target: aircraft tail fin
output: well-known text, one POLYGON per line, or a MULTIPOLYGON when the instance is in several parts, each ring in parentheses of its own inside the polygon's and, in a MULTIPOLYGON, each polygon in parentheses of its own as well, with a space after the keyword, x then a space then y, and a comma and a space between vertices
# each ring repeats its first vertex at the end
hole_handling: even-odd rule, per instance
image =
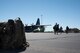
POLYGON ((36 24, 36 25, 40 25, 40 19, 38 17, 36 24))

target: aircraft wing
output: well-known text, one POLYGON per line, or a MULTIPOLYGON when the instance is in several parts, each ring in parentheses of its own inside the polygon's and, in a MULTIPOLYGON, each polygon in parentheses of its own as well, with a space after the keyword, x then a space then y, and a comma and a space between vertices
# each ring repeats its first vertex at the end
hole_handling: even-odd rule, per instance
POLYGON ((50 25, 32 25, 35 26, 52 26, 50 25))

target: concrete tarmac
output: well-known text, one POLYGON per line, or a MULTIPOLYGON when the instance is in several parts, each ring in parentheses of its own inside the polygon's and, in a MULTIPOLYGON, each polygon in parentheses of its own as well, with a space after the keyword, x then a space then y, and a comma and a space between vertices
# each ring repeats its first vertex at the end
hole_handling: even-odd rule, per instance
POLYGON ((67 34, 63 33, 62 34, 54 35, 54 33, 25 33, 26 35, 27 43, 28 41, 30 45, 29 48, 28 46, 26 50, 21 52, 17 51, 0 51, 0 53, 80 53, 80 33, 71 33, 67 34))
POLYGON ((26 33, 26 36, 28 43, 29 41, 30 47, 29 47, 24 51, 19 53, 80 53, 80 33, 71 33, 67 34, 63 33, 63 34, 54 35, 54 33, 26 33))

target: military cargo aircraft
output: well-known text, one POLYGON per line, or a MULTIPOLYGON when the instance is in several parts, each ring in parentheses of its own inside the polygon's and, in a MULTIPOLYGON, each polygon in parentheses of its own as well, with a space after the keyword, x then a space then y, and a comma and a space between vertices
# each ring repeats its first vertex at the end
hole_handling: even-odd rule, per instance
POLYGON ((44 32, 45 30, 45 26, 52 26, 50 25, 40 25, 40 19, 38 17, 36 24, 35 25, 27 26, 26 24, 25 28, 25 32, 44 32))

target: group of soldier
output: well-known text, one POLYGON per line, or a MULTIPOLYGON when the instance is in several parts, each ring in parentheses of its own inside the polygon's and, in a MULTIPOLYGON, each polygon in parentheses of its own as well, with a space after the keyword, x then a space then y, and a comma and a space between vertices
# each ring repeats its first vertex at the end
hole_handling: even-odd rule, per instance
MULTIPOLYGON (((54 33, 55 35, 56 33, 58 36, 59 31, 60 33, 64 32, 62 26, 59 28, 59 24, 56 23, 53 27, 54 33)), ((67 25, 66 28, 65 32, 68 34, 69 28, 67 25)))

